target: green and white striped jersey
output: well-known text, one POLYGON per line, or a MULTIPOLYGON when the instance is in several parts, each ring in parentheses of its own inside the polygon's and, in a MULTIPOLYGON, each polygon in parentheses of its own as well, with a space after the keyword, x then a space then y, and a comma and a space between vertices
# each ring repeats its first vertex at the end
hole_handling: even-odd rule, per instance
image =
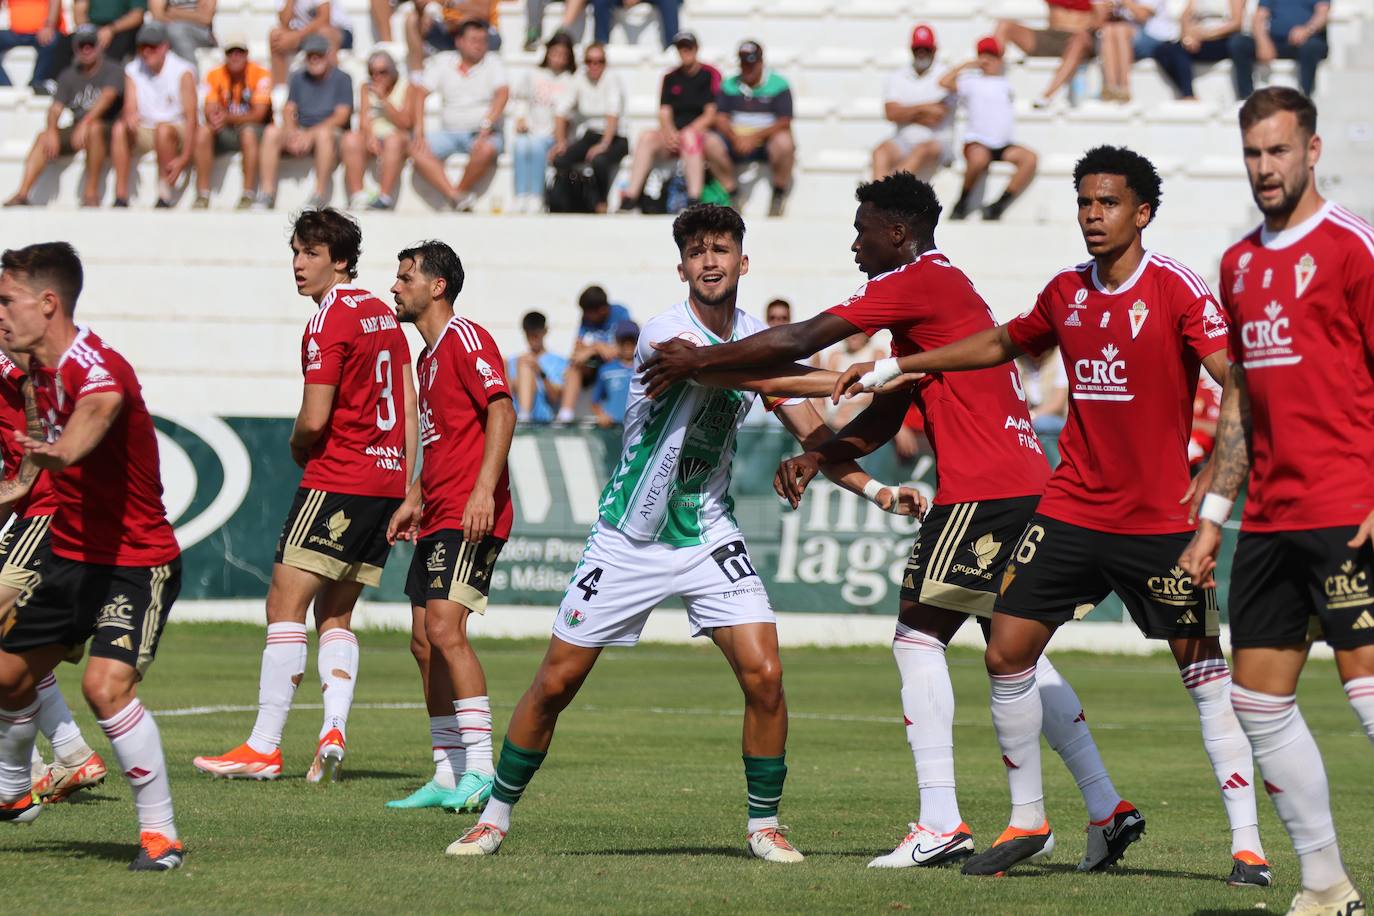
MULTIPOLYGON (((635 539, 656 541, 672 546, 698 545, 716 537, 725 529, 738 528, 728 490, 738 430, 757 395, 749 392, 704 387, 688 382, 678 383, 656 402, 645 396, 640 366, 655 353, 651 344, 680 336, 700 346, 726 342, 705 328, 685 301, 648 321, 640 333, 624 425, 624 442, 620 460, 602 494, 599 508, 601 520, 635 539)), ((766 327, 757 319, 736 308, 732 341, 758 332, 766 327)))

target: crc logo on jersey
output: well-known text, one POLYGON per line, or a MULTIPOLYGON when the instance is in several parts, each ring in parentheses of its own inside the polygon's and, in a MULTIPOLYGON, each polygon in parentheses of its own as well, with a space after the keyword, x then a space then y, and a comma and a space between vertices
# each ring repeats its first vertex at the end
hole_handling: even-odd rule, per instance
POLYGON ((504 384, 503 380, 483 358, 479 356, 475 358, 474 365, 477 371, 483 378, 483 389, 504 384))
POLYGON ((1302 355, 1294 353, 1292 331, 1289 317, 1285 315, 1283 306, 1278 301, 1271 301, 1264 309, 1265 318, 1242 323, 1241 338, 1244 351, 1242 358, 1243 365, 1246 369, 1293 365, 1302 362, 1302 355))
POLYGON ((965 575, 976 577, 989 582, 994 574, 988 569, 1002 546, 1001 542, 995 540, 990 533, 985 533, 972 544, 968 546, 968 551, 973 554, 976 566, 971 566, 965 563, 955 562, 951 567, 951 571, 965 575))
POLYGON ((430 554, 426 561, 426 567, 428 572, 436 573, 444 571, 446 567, 446 546, 441 542, 435 544, 434 548, 430 554))
POLYGON ((320 369, 322 365, 321 356, 321 349, 316 339, 312 336, 307 340, 306 353, 307 360, 306 369, 307 371, 320 369))
POLYGON ((125 594, 118 594, 108 603, 100 609, 96 623, 96 628, 113 628, 131 631, 134 627, 132 620, 134 608, 125 594))
POLYGON ((1309 253, 1304 253, 1294 267, 1295 277, 1295 292, 1297 297, 1301 297, 1314 277, 1317 269, 1316 261, 1309 253))
POLYGON ((1202 321, 1204 333, 1209 339, 1226 336, 1228 330, 1228 325, 1225 317, 1215 302, 1209 298, 1204 307, 1202 321))
POLYGON ((418 414, 420 430, 420 438, 422 446, 427 446, 440 439, 441 435, 434 422, 433 411, 429 406, 426 398, 422 398, 418 414))
POLYGON ((1069 307, 1075 309, 1086 308, 1086 301, 1088 294, 1087 289, 1081 288, 1076 291, 1074 300, 1069 307))
POLYGON ((1347 560, 1341 564, 1339 573, 1325 578, 1324 587, 1328 609, 1334 610, 1354 608, 1374 604, 1374 597, 1370 593, 1368 575, 1365 570, 1357 568, 1353 561, 1347 560))
POLYGON ((1192 607, 1196 602, 1193 584, 1187 573, 1180 566, 1173 566, 1167 575, 1148 578, 1146 582, 1147 588, 1156 602, 1179 607, 1192 607))
POLYGON ((1121 351, 1112 342, 1101 348, 1102 359, 1079 359, 1074 364, 1075 387, 1072 394, 1076 398, 1086 400, 1119 401, 1131 401, 1135 396, 1127 391, 1126 360, 1117 359, 1121 351))

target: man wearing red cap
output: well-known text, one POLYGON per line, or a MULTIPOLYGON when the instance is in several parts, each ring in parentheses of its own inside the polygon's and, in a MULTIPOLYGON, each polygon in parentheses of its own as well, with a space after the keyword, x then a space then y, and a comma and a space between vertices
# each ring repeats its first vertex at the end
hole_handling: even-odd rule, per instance
POLYGON ((885 118, 896 126, 896 135, 875 147, 872 156, 874 180, 879 180, 897 171, 907 171, 928 180, 937 168, 950 158, 950 126, 954 100, 940 84, 945 68, 935 63, 936 41, 932 27, 919 23, 913 30, 911 38, 912 64, 898 69, 887 78, 883 93, 885 118))
POLYGON ((1013 165, 1016 171, 1000 197, 983 209, 984 220, 998 220, 1009 205, 1033 180, 1037 166, 1037 156, 1031 149, 1013 142, 1015 116, 1012 88, 1005 75, 1001 43, 989 35, 976 43, 977 56, 945 73, 939 82, 943 90, 955 94, 966 109, 968 118, 964 133, 965 176, 961 196, 950 214, 955 221, 966 218, 971 207, 973 190, 993 161, 1005 161, 1013 165))

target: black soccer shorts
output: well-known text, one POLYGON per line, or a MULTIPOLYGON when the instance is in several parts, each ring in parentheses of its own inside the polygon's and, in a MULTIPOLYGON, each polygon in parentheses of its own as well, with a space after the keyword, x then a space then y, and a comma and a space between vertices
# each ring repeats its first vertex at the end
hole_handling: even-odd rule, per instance
POLYGON ((495 564, 506 542, 501 538, 489 535, 476 543, 465 542, 461 529, 443 529, 424 537, 418 542, 408 571, 405 590, 413 607, 424 607, 429 600, 454 601, 477 613, 485 613, 495 564))
POLYGON ((385 535, 392 516, 401 503, 401 499, 343 494, 301 487, 297 492, 287 517, 276 549, 275 562, 316 573, 334 581, 355 581, 367 586, 378 587, 390 548, 385 535))
POLYGON ((1358 529, 1354 526, 1267 533, 1241 531, 1232 566, 1230 601, 1231 640, 1234 647, 1269 647, 1302 644, 1313 634, 1310 625, 1314 616, 1327 643, 1336 649, 1354 649, 1374 643, 1374 549, 1367 543, 1357 550, 1346 546, 1358 529))
POLYGON ((901 600, 984 617, 991 617, 1004 566, 1034 513, 1040 497, 1031 496, 933 506, 923 521, 903 575, 901 600))
POLYGON ((0 641, 0 647, 11 654, 53 644, 78 647, 90 639, 90 656, 119 660, 136 669, 141 678, 154 659, 161 634, 181 587, 181 558, 155 567, 127 567, 85 563, 54 555, 45 564, 41 580, 27 601, 22 598, 0 641))
POLYGON ((1114 590, 1141 631, 1149 639, 1201 638, 1219 635, 1219 620, 1215 589, 1197 589, 1177 561, 1191 539, 1191 533, 1133 535, 1099 532, 1036 514, 1031 520, 1003 574, 1001 590, 994 611, 1057 625, 1083 617, 1114 590))

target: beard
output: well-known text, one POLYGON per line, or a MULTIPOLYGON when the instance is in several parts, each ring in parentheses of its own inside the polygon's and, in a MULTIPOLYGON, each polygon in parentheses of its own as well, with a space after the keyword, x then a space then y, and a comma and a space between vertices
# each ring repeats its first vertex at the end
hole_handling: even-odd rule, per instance
POLYGON ((696 285, 692 285, 691 290, 693 296, 700 304, 711 306, 718 306, 735 300, 737 296, 738 282, 732 285, 721 289, 718 293, 710 294, 700 289, 696 285))
POLYGON ((1257 206, 1266 217, 1283 217, 1292 213, 1307 190, 1310 178, 1305 170, 1295 181, 1291 187, 1287 181, 1283 183, 1281 196, 1277 201, 1267 204, 1261 201, 1258 189, 1252 185, 1252 194, 1257 206))

